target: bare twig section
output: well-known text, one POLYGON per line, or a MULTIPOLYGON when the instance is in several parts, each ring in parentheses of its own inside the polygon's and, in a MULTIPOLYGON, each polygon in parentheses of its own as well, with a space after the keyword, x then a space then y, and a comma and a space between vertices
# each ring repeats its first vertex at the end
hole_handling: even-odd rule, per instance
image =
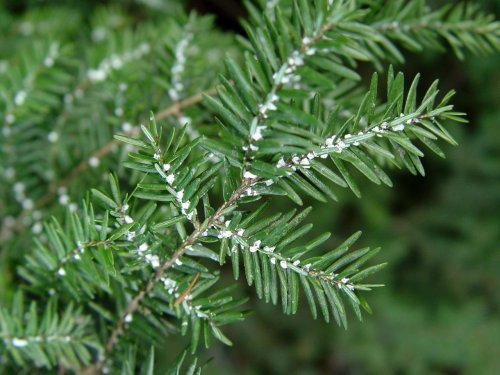
POLYGON ((176 306, 182 303, 185 299, 190 293, 194 286, 198 280, 201 274, 202 273, 198 272, 188 286, 180 295, 175 301, 173 305, 176 306))

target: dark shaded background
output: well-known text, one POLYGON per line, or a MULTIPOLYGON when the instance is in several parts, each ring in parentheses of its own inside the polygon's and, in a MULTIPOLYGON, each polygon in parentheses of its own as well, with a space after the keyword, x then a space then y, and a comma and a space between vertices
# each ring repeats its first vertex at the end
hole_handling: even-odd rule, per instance
MULTIPOLYGON (((297 316, 283 316, 279 308, 265 304, 253 297, 249 306, 256 311, 245 323, 229 327, 226 331, 234 343, 234 348, 216 346, 209 354, 216 357, 216 365, 207 367, 207 374, 268 374, 272 375, 367 374, 500 374, 500 89, 500 56, 486 57, 470 57, 463 63, 450 53, 440 55, 425 53, 421 55, 407 54, 407 63, 401 69, 410 76, 422 72, 424 86, 440 77, 443 91, 453 88, 459 93, 453 101, 459 110, 467 112, 470 125, 452 125, 450 129, 460 144, 457 148, 445 147, 446 161, 430 154, 425 160, 427 178, 416 177, 396 171, 391 172, 395 187, 391 189, 376 186, 366 180, 359 179, 364 199, 358 200, 348 192, 340 193, 340 204, 316 205, 312 218, 317 232, 329 230, 334 234, 331 244, 337 243, 357 229, 363 228, 362 244, 383 246, 377 261, 388 261, 389 265, 376 279, 388 286, 369 295, 374 314, 360 323, 351 318, 349 330, 345 331, 334 325, 312 320, 304 303, 297 316)), ((246 16, 241 2, 234 0, 189 0, 188 7, 206 13, 216 14, 219 27, 232 32, 241 32, 237 18, 246 16)), ((111 1, 65 1, 87 13, 94 7, 111 1)), ((6 1, 11 10, 20 13, 40 1, 6 1)), ((141 7, 130 1, 112 1, 124 4, 140 23, 141 7)), ((500 6, 497 0, 482 0, 483 8, 498 15, 500 6)), ((184 343, 169 342, 165 349, 165 357, 177 352, 184 343)), ((362 67, 365 76, 369 76, 372 68, 367 65, 362 67)), ((248 288, 248 295, 255 296, 253 289, 248 288)))

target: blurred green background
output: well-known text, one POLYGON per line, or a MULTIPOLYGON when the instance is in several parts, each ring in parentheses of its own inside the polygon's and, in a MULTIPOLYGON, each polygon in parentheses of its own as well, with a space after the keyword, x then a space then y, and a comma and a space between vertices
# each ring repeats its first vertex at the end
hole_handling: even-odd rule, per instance
MULTIPOLYGON (((454 100, 457 109, 468 113, 469 125, 453 125, 450 130, 461 146, 445 148, 446 160, 431 155, 425 159, 427 178, 391 171, 395 187, 391 189, 376 186, 359 178, 363 197, 360 201, 347 191, 340 195, 339 203, 325 205, 316 203, 311 218, 318 232, 330 230, 333 234, 330 245, 338 243, 358 229, 363 229, 362 244, 380 245, 383 250, 376 260, 389 262, 388 267, 375 279, 387 285, 369 295, 374 314, 360 323, 351 318, 349 330, 345 331, 334 325, 312 320, 305 303, 296 316, 283 316, 279 308, 265 304, 257 299, 252 288, 246 290, 251 297, 250 306, 255 311, 245 323, 229 327, 225 330, 234 343, 232 348, 217 345, 206 354, 216 358, 207 368, 206 374, 288 374, 312 375, 327 374, 500 374, 500 56, 468 57, 463 63, 450 53, 440 55, 426 53, 419 55, 407 54, 407 65, 398 68, 411 75, 421 71, 425 84, 440 77, 442 90, 455 89, 458 93, 454 100)), ((216 14, 218 26, 230 32, 241 32, 236 18, 245 16, 243 7, 237 0, 190 0, 187 7, 216 14)), ((6 6, 13 12, 21 14, 30 7, 40 5, 41 1, 7 1, 6 6)), ((111 1, 65 2, 82 8, 82 12, 111 1)), ((168 340, 165 347, 166 357, 178 352, 184 343, 168 340)), ((498 0, 482 0, 483 8, 498 15, 500 8, 498 0)), ((135 2, 115 1, 134 11, 135 2)), ((366 74, 372 68, 365 66, 366 74)))

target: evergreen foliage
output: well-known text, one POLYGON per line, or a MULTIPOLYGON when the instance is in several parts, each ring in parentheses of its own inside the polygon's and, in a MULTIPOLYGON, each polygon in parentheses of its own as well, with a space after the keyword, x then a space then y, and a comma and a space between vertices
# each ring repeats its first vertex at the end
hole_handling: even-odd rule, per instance
POLYGON ((420 75, 408 79, 391 65, 404 63, 404 51, 451 48, 460 59, 468 53, 485 54, 500 50, 500 24, 474 6, 458 5, 431 10, 425 1, 323 0, 248 2, 249 20, 242 23, 247 37, 234 37, 213 29, 211 18, 185 13, 177 2, 141 2, 140 8, 146 21, 139 23, 120 7, 97 8, 89 17, 71 7, 35 7, 20 18, 0 7, 2 43, 0 70, 2 133, 0 137, 1 183, 0 187, 2 300, 7 307, 0 308, 0 368, 7 373, 15 368, 92 373, 155 373, 155 347, 180 335, 190 335, 189 346, 170 368, 170 373, 201 373, 200 360, 188 358, 216 340, 231 346, 222 326, 242 321, 249 314, 237 285, 220 279, 221 267, 231 268, 235 279, 244 278, 260 299, 280 306, 284 314, 295 314, 304 299, 313 316, 346 327, 350 314, 362 320, 362 311, 372 312, 365 296, 378 285, 370 280, 385 264, 371 263, 380 248, 354 247, 361 233, 357 232, 332 249, 324 247, 331 233, 308 237, 313 225, 306 220, 312 209, 303 207, 309 198, 332 205, 342 187, 361 197, 365 181, 391 186, 390 169, 397 168, 425 176, 422 158, 427 151, 445 157, 438 143, 456 144, 446 127, 451 122, 465 122, 464 115, 449 104, 455 92, 440 93, 437 80, 426 88, 419 87, 420 75), (376 71, 364 84, 360 63, 370 63, 376 71), (301 208, 280 212, 278 203, 285 198, 301 208))

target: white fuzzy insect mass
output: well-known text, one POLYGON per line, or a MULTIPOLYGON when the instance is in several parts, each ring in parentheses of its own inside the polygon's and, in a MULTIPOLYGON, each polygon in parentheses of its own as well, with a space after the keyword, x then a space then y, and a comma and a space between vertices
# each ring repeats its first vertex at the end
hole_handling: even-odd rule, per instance
POLYGON ((177 101, 181 98, 182 90, 184 89, 184 85, 182 83, 182 74, 184 71, 187 58, 187 49, 190 42, 193 37, 193 33, 186 33, 182 39, 176 44, 175 49, 175 62, 171 69, 171 86, 168 92, 169 96, 172 101, 177 101))
POLYGON ((17 106, 20 106, 24 104, 27 95, 26 91, 22 90, 18 92, 17 92, 15 96, 14 101, 17 106))
POLYGON ((32 232, 35 234, 40 234, 42 232, 43 228, 42 224, 40 222, 36 222, 33 226, 32 228, 32 232))
POLYGON ((264 246, 263 250, 266 252, 272 253, 273 251, 274 253, 275 247, 276 246, 269 247, 271 246, 264 246))
POLYGON ((169 174, 166 179, 166 181, 169 185, 173 185, 172 184, 175 180, 175 175, 173 174, 169 174))
POLYGON ((46 57, 43 62, 46 67, 52 67, 54 64, 54 59, 50 57, 46 57))
POLYGON ((7 124, 11 124, 14 123, 15 119, 15 116, 14 115, 9 113, 5 117, 5 121, 7 124))
MULTIPOLYGON (((310 168, 311 161, 318 157, 323 158, 327 158, 329 153, 333 152, 340 153, 352 146, 360 146, 360 139, 357 140, 353 134, 347 134, 339 138, 334 135, 325 139, 325 143, 319 147, 324 151, 318 152, 310 152, 304 155, 294 155, 289 162, 286 161, 281 157, 276 164, 277 168, 289 167, 293 170, 296 170, 298 165, 303 168, 310 168)), ((402 124, 390 128, 387 122, 383 122, 380 126, 376 126, 371 129, 372 134, 382 137, 382 134, 390 130, 395 131, 403 131, 406 125, 402 124)), ((359 137, 371 133, 361 131, 356 135, 359 137)))
POLYGON ((114 111, 114 114, 118 117, 124 116, 123 115, 124 113, 123 108, 119 107, 116 107, 114 111))
POLYGON ((105 80, 106 76, 106 72, 104 70, 98 69, 90 69, 87 71, 87 75, 90 81, 95 82, 99 82, 105 80))
POLYGON ((123 124, 122 122, 121 128, 124 133, 130 133, 133 128, 132 124, 131 124, 128 122, 124 122, 123 124))
POLYGON ((265 103, 259 105, 259 111, 260 115, 264 118, 267 118, 267 112, 270 111, 275 111, 277 108, 275 104, 279 99, 279 98, 276 94, 272 93, 268 95, 268 96, 265 103))
POLYGON ((68 195, 66 194, 64 194, 58 197, 60 198, 58 200, 61 205, 67 205, 69 203, 70 199, 68 195))
POLYGON ((154 269, 158 268, 160 265, 160 260, 158 255, 151 254, 147 254, 145 257, 145 259, 151 266, 154 269))
POLYGON ((87 78, 92 82, 96 83, 104 81, 113 70, 117 70, 122 68, 127 62, 134 60, 138 60, 150 51, 151 49, 148 43, 141 43, 137 48, 131 51, 123 53, 122 55, 113 54, 109 58, 102 60, 99 64, 97 68, 87 70, 87 78))
POLYGON ((135 231, 130 231, 126 233, 126 239, 127 241, 131 241, 135 238, 136 234, 135 231))
POLYGON ((218 237, 219 239, 226 238, 231 238, 232 236, 232 232, 228 230, 223 230, 219 232, 218 237))
POLYGON ((95 168, 95 167, 99 166, 100 162, 100 160, 96 157, 94 156, 90 158, 88 162, 90 166, 95 168))
POLYGON ((183 199, 184 195, 184 190, 181 190, 177 192, 176 195, 177 200, 180 201, 183 199))
POLYGON ((244 178, 247 179, 254 179, 258 177, 258 176, 254 174, 249 171, 245 171, 243 175, 244 178))
POLYGON ((22 202, 23 209, 26 210, 32 210, 34 207, 34 203, 31 199, 27 198, 29 199, 24 199, 22 202))
POLYGON ((52 131, 48 134, 47 138, 49 142, 54 143, 58 141, 59 137, 58 133, 54 131, 52 131))
POLYGON ((261 240, 258 240, 254 242, 252 246, 250 246, 249 251, 253 253, 258 251, 260 247, 261 243, 261 240))
POLYGON ((28 345, 28 340, 14 337, 11 341, 12 345, 16 347, 24 347, 28 345))
POLYGON ((18 182, 14 184, 13 189, 16 194, 18 194, 23 193, 25 189, 25 185, 21 182, 18 182))
POLYGON ((255 132, 252 136, 253 140, 257 141, 262 139, 263 137, 262 130, 266 129, 266 126, 257 126, 255 132))
POLYGON ((278 169, 279 168, 282 168, 286 166, 286 163, 283 157, 279 159, 276 165, 278 169))

